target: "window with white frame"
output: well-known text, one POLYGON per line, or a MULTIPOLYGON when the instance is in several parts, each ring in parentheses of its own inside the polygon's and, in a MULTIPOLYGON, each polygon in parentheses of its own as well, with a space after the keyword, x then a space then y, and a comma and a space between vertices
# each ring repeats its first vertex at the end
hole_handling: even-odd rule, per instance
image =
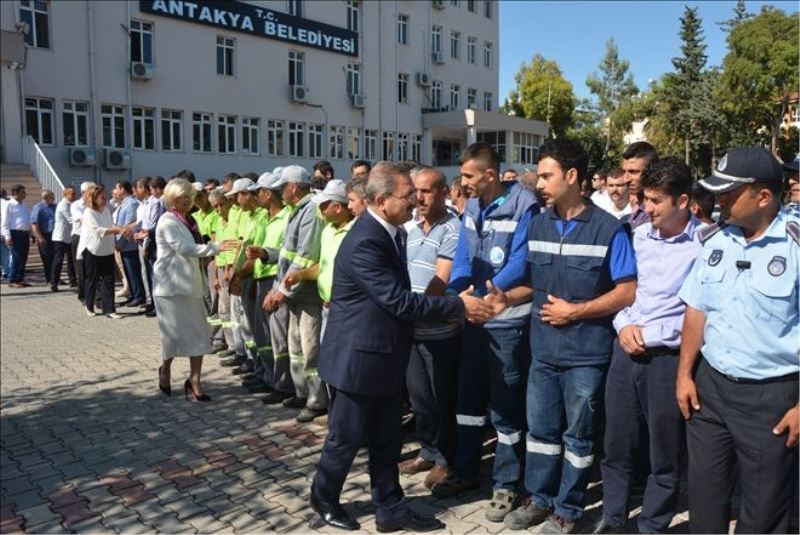
POLYGON ((398 73, 398 103, 408 103, 408 93, 409 75, 406 73, 398 73))
POLYGON ((288 64, 289 68, 289 85, 304 85, 304 54, 305 53, 291 50, 289 52, 289 60, 288 64))
POLYGON ((474 88, 467 88, 467 107, 472 108, 476 107, 477 99, 477 90, 474 88))
POLYGON ((491 92, 484 92, 484 102, 483 109, 486 111, 492 111, 493 103, 493 93, 491 92))
POLYGON ((475 13, 476 11, 475 0, 467 0, 467 8, 469 12, 475 13))
POLYGON ((102 146, 105 148, 125 148, 126 144, 125 137, 125 125, 126 121, 125 112, 125 107, 116 105, 104 104, 101 106, 102 146))
POLYGON ((282 156, 284 152, 284 122, 280 120, 268 120, 267 125, 267 155, 272 156, 282 156))
POLYGON ((377 143, 378 135, 377 130, 371 129, 364 129, 364 155, 367 160, 375 160, 378 158, 377 147, 377 143))
POLYGON ((67 146, 84 147, 88 146, 88 127, 89 123, 88 116, 88 102, 63 101, 62 106, 62 117, 63 145, 67 146))
POLYGON ((355 32, 359 31, 359 0, 346 0, 347 16, 347 29, 355 32))
POLYGON ((506 131, 479 131, 477 134, 477 141, 490 144, 497 153, 499 155, 500 161, 504 161, 506 156, 506 131))
POLYGON ((431 42, 431 51, 433 56, 441 55, 442 45, 442 27, 437 25, 432 25, 431 42))
POLYGON ((476 56, 477 38, 470 36, 467 41, 467 62, 471 64, 476 64, 476 56))
POLYGON ((401 132, 397 136, 397 160, 402 162, 408 160, 409 153, 408 148, 409 150, 409 134, 401 132))
POLYGON ((249 117, 242 117, 242 150, 243 154, 256 155, 260 153, 259 140, 259 128, 260 122, 259 118, 249 117))
POLYGON ((131 19, 130 24, 130 34, 131 56, 130 58, 131 62, 140 62, 150 64, 154 63, 153 44, 153 23, 131 19))
POLYGON ((143 150, 155 150, 155 109, 151 108, 137 107, 131 108, 133 123, 133 148, 143 150))
POLYGON ((178 151, 182 150, 182 126, 183 112, 179 110, 161 110, 161 132, 162 150, 167 151, 178 151))
POLYGON ((287 10, 289 15, 297 17, 303 17, 303 4, 302 0, 287 0, 287 10))
POLYGON ((309 125, 308 130, 308 138, 309 158, 318 159, 323 158, 323 125, 319 124, 314 125, 309 125))
POLYGON ((409 16, 404 14, 398 14, 397 23, 397 41, 399 44, 408 45, 408 38, 409 16))
POLYGON ((217 36, 216 43, 217 74, 225 76, 234 76, 235 39, 223 36, 217 36))
POLYGON ((330 126, 330 139, 329 144, 330 150, 329 157, 332 159, 342 159, 344 156, 344 148, 345 140, 344 142, 345 130, 343 126, 330 126))
POLYGON ((26 24, 28 31, 24 35, 24 41, 28 46, 40 48, 50 48, 49 29, 49 2, 41 0, 20 0, 20 21, 26 24))
POLYGON ((217 114, 217 142, 218 152, 222 154, 232 154, 236 153, 236 133, 237 117, 234 115, 229 115, 217 114))
POLYGON ((394 160, 394 132, 383 132, 382 159, 383 160, 394 160))
POLYGON ((484 66, 491 69, 493 61, 493 44, 487 41, 484 45, 484 66))
POLYGON ((430 96, 430 103, 432 108, 437 110, 441 108, 442 81, 433 81, 431 85, 430 96))
POLYGON ((416 162, 421 162, 422 137, 422 135, 413 135, 412 154, 412 159, 416 162))
POLYGON ((361 94, 361 65, 353 63, 348 63, 346 69, 346 88, 348 96, 349 95, 361 94))
POLYGON ((531 164, 536 163, 535 161, 538 151, 537 136, 531 133, 513 132, 513 148, 512 159, 514 163, 531 164))
POLYGON ((348 127, 347 144, 347 159, 360 159, 361 131, 358 127, 348 127))
POLYGON ((457 61, 460 57, 460 32, 455 31, 451 31, 451 38, 450 42, 451 46, 451 58, 457 61))
POLYGON ((211 152, 212 148, 212 122, 210 113, 193 112, 192 116, 193 130, 193 150, 196 152, 211 152))
POLYGON ((459 102, 460 98, 460 85, 452 84, 450 88, 450 110, 456 110, 460 108, 459 102))
POLYGON ((40 145, 48 146, 54 144, 54 128, 53 123, 54 117, 53 113, 54 103, 52 99, 29 97, 25 97, 26 134, 30 135, 40 145))
POLYGON ((304 157, 304 148, 305 124, 301 122, 288 122, 288 155, 295 157, 304 157))

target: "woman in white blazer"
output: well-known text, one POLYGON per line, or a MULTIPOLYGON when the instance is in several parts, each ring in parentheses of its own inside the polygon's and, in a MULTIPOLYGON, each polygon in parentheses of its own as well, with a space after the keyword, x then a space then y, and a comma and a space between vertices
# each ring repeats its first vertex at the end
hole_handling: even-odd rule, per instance
POLYGON ((162 342, 162 364, 159 368, 159 389, 166 395, 171 395, 171 366, 173 357, 190 357, 190 377, 184 383, 185 398, 197 401, 210 401, 211 397, 202 394, 200 380, 203 355, 211 352, 210 331, 206 318, 206 308, 203 300, 204 276, 200 258, 213 256, 222 251, 232 250, 238 248, 238 241, 230 240, 220 243, 203 243, 195 222, 188 214, 193 204, 195 190, 187 180, 173 179, 167 184, 163 195, 167 210, 158 221, 155 234, 158 255, 154 266, 153 295, 162 342))

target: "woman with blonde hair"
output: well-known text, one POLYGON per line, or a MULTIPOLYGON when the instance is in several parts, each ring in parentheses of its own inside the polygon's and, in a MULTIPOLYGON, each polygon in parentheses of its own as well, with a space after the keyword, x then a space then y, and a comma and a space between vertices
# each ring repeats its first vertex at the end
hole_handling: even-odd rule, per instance
POLYGON ((166 186, 163 196, 167 210, 158 221, 155 234, 158 255, 154 266, 153 295, 162 342, 162 364, 159 368, 159 389, 167 396, 171 395, 171 365, 174 357, 190 357, 190 377, 184 383, 185 398, 195 401, 210 401, 210 397, 202 393, 200 381, 203 355, 212 351, 210 340, 210 329, 206 319, 207 312, 203 298, 204 272, 199 258, 214 256, 221 251, 235 250, 238 246, 237 240, 204 243, 193 218, 188 215, 193 205, 195 191, 190 182, 183 179, 173 179, 166 186))

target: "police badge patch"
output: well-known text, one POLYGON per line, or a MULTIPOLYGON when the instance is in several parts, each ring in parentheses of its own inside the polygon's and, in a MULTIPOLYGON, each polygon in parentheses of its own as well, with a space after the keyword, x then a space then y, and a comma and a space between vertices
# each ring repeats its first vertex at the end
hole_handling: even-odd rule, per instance
POLYGON ((708 264, 713 267, 717 265, 721 260, 723 256, 723 250, 716 249, 712 251, 712 252, 708 260, 708 264))
POLYGON ((774 256, 770 261, 767 267, 769 274, 775 277, 781 276, 785 272, 786 268, 786 259, 781 256, 774 256))

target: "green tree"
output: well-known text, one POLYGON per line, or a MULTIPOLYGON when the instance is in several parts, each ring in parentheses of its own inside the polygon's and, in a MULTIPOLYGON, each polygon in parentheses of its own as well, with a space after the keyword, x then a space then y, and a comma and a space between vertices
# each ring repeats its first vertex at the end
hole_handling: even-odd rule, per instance
POLYGON ((769 6, 764 6, 758 15, 735 25, 728 36, 728 52, 723 61, 720 96, 723 100, 722 105, 732 122, 736 123, 740 129, 753 139, 758 138, 760 131, 769 134, 772 152, 777 151, 782 119, 787 109, 790 95, 800 84, 800 75, 798 71, 798 57, 800 53, 797 13, 791 15, 769 6))
POLYGON ((562 135, 572 124, 576 100, 571 83, 565 79, 557 63, 536 53, 528 64, 524 62, 515 76, 516 88, 510 94, 503 108, 506 113, 511 112, 519 116, 548 122, 551 129, 551 134, 562 135))
POLYGON ((753 17, 752 13, 747 12, 745 2, 745 0, 738 0, 735 8, 734 9, 734 18, 723 21, 717 22, 717 25, 726 32, 730 32, 734 27, 743 21, 753 17))
POLYGON ((624 132, 630 128, 630 123, 626 124, 616 121, 615 114, 622 104, 638 93, 638 89, 629 70, 631 64, 626 60, 620 59, 619 52, 614 39, 610 38, 606 45, 606 53, 599 66, 600 74, 594 73, 590 74, 586 81, 586 85, 597 99, 597 106, 604 116, 606 141, 604 151, 606 159, 611 151, 614 132, 624 132))

